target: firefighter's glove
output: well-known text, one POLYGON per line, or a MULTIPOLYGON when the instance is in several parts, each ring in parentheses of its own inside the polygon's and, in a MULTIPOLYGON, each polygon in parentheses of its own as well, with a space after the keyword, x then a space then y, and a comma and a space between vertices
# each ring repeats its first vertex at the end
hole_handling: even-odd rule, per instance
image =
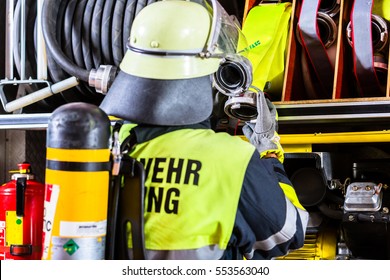
POLYGON ((270 155, 276 155, 276 156, 282 164, 284 160, 284 152, 279 140, 281 140, 277 132, 277 112, 275 107, 272 102, 265 97, 264 93, 260 91, 257 96, 257 109, 258 115, 255 123, 251 122, 247 122, 243 127, 243 132, 247 139, 256 147, 259 152, 261 157, 270 157, 270 155))

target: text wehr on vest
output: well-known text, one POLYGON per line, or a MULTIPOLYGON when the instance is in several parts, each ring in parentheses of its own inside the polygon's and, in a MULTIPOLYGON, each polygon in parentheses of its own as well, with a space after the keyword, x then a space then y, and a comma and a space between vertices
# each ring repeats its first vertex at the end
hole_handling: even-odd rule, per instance
POLYGON ((145 211, 159 213, 162 211, 168 214, 178 214, 179 210, 180 195, 181 191, 180 186, 197 187, 199 182, 199 172, 201 169, 202 165, 200 161, 191 159, 156 157, 158 158, 142 158, 138 159, 143 165, 145 169, 145 175, 150 183, 145 188, 145 211), (164 184, 168 187, 163 187, 164 184))

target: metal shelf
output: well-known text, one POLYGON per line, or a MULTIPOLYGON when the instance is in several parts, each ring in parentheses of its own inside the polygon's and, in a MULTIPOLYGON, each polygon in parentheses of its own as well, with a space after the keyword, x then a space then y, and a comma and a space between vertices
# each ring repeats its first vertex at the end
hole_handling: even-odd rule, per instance
POLYGON ((386 101, 352 102, 328 102, 313 104, 282 104, 276 105, 279 123, 279 133, 285 134, 320 133, 343 132, 370 131, 390 130, 390 101, 386 101))
MULTIPOLYGON (((35 130, 46 130, 48 126, 48 122, 51 115, 51 113, 29 113, 27 114, 12 114, 0 115, 0 129, 6 129, 35 130)), ((114 118, 110 118, 112 125, 119 119, 114 118)))
POLYGON ((27 114, 10 114, 0 115, 0 129, 41 129, 43 130, 47 128, 49 118, 51 114, 49 113, 31 113, 27 114))
MULTIPOLYGON (((334 125, 339 123, 356 125, 365 124, 379 124, 385 128, 382 129, 389 129, 390 125, 390 101, 378 101, 374 102, 342 102, 310 104, 282 104, 276 105, 278 113, 279 126, 288 126, 297 124, 312 125, 316 126, 321 124, 334 125)), ((0 114, 0 129, 46 129, 51 113, 27 113, 25 114, 0 114)))
POLYGON ((286 104, 276 105, 280 124, 311 123, 324 123, 349 122, 353 123, 358 122, 372 122, 390 120, 390 101, 372 101, 368 102, 334 102, 311 104, 286 104))

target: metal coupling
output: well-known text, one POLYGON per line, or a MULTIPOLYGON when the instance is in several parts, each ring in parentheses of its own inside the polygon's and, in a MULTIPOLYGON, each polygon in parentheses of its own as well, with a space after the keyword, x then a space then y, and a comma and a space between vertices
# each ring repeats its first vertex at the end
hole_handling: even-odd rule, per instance
MULTIPOLYGON (((330 48, 335 42, 337 38, 337 20, 328 14, 323 12, 318 12, 317 15, 317 24, 321 41, 326 49, 330 48)), ((295 31, 296 31, 296 37, 299 44, 302 45, 302 41, 299 32, 299 28, 297 27, 295 31)))
POLYGON ((246 91, 251 85, 253 79, 252 74, 252 65, 249 59, 243 56, 239 55, 232 55, 224 58, 221 63, 218 70, 214 75, 214 85, 217 90, 222 93, 228 96, 237 96, 246 91))
MULTIPOLYGON (((373 14, 371 15, 372 19, 372 26, 371 24, 372 32, 372 44, 374 52, 381 52, 388 44, 389 33, 388 30, 388 25, 386 20, 380 16, 373 14)), ((352 32, 352 24, 353 23, 349 22, 346 28, 346 30, 347 40, 350 46, 353 47, 352 32)))
POLYGON ((340 8, 340 0, 329 0, 327 1, 321 1, 318 11, 324 13, 333 18, 334 17, 339 14, 340 8))
POLYGON ((255 120, 258 114, 257 111, 257 100, 256 93, 249 90, 237 96, 230 96, 226 102, 224 108, 225 113, 230 117, 244 121, 248 121, 255 120))
POLYGON ((117 67, 110 65, 100 65, 98 69, 91 69, 89 76, 89 86, 93 87, 97 90, 95 91, 100 93, 105 94, 107 93, 115 78, 117 74, 117 67))

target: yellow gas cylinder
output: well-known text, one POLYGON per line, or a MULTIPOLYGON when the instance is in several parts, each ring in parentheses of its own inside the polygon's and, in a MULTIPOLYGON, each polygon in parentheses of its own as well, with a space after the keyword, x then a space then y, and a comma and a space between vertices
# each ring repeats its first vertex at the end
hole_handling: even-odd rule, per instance
POLYGON ((110 163, 110 122, 108 117, 101 109, 94 105, 80 102, 76 102, 63 105, 55 110, 50 117, 47 130, 45 188, 44 215, 43 238, 43 254, 42 259, 47 260, 53 259, 86 260, 105 259, 105 243, 107 224, 107 217, 110 163))

